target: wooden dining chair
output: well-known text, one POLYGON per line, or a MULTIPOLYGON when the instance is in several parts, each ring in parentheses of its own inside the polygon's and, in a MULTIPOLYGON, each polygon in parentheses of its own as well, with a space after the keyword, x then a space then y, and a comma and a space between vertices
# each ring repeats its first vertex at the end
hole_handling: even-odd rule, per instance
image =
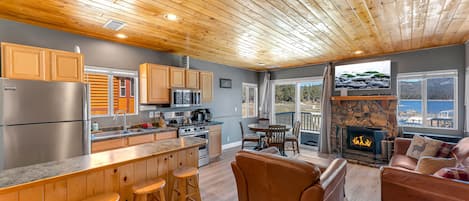
POLYGON ((259 135, 253 134, 245 134, 244 127, 243 128, 243 123, 240 121, 239 123, 241 131, 242 139, 242 147, 240 148, 244 149, 245 143, 246 142, 256 142, 258 143, 254 146, 257 147, 259 145, 260 137, 259 135))
POLYGON ((269 129, 267 133, 266 134, 266 142, 268 147, 277 147, 280 151, 282 155, 285 155, 285 144, 286 126, 284 125, 269 125, 269 129))
POLYGON ((300 151, 299 146, 299 137, 301 129, 301 123, 300 121, 296 121, 294 124, 293 131, 292 129, 292 134, 286 135, 286 143, 291 142, 292 149, 291 150, 295 153, 296 151, 299 155, 300 151))

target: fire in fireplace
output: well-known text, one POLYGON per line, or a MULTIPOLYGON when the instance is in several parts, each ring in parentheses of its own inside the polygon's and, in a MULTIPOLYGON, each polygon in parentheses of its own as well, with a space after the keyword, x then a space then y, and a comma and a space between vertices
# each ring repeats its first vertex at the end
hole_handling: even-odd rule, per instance
POLYGON ((379 128, 360 127, 348 126, 347 129, 347 148, 351 149, 368 152, 372 152, 375 154, 381 154, 381 142, 386 136, 387 132, 379 128))

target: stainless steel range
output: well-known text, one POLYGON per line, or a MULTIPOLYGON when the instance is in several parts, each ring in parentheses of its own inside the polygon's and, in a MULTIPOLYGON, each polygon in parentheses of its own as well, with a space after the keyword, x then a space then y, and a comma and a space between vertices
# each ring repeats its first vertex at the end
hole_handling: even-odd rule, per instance
MULTIPOLYGON (((203 138, 208 140, 209 128, 203 125, 192 124, 190 125, 182 125, 176 126, 174 127, 178 127, 178 133, 179 137, 183 137, 187 136, 203 138)), ((209 154, 208 149, 210 141, 206 145, 199 147, 199 167, 206 165, 209 163, 209 154)))

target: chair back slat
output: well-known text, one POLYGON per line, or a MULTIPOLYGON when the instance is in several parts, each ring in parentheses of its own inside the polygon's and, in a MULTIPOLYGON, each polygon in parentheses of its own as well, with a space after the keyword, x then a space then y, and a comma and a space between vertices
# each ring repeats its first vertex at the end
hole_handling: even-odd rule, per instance
POLYGON ((242 137, 242 140, 244 138, 245 134, 243 126, 242 121, 239 121, 240 128, 242 137))
POLYGON ((294 124, 294 125, 293 129, 292 134, 298 138, 301 130, 301 123, 300 121, 296 121, 294 124))

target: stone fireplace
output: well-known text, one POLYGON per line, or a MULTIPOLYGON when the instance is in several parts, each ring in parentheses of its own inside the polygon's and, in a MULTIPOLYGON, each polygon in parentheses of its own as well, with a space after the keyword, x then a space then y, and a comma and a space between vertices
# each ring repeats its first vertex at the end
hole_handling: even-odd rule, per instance
POLYGON ((389 139, 398 135, 396 118, 397 100, 396 96, 336 96, 332 98, 332 104, 331 125, 332 129, 331 136, 331 145, 334 152, 342 154, 346 158, 361 161, 365 161, 369 163, 375 163, 378 161, 386 162, 385 158, 381 157, 382 149, 382 140, 389 139))

